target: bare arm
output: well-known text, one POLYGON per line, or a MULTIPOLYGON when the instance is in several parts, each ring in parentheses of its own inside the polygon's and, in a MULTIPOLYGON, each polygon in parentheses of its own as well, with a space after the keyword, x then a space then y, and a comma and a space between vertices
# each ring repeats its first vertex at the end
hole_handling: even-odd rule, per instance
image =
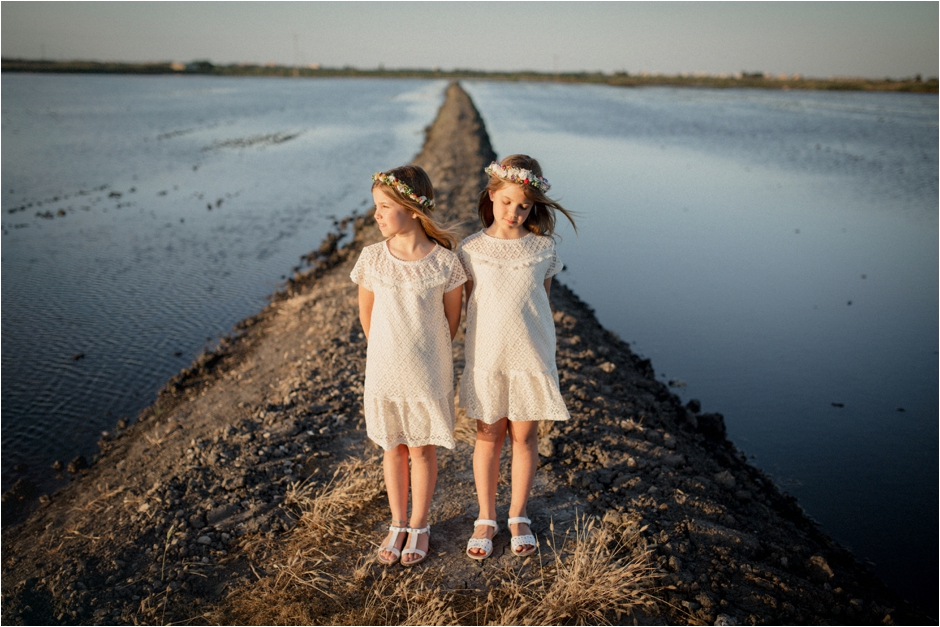
POLYGON ((374 292, 368 290, 360 285, 358 291, 359 317, 365 335, 368 340, 371 326, 371 319, 374 300, 374 292))
POLYGON ((462 287, 457 287, 445 293, 443 298, 444 302, 444 311, 449 327, 451 339, 455 337, 459 324, 461 313, 462 287))
POLYGON ((474 285, 472 280, 467 280, 463 285, 465 296, 465 306, 468 310, 471 295, 473 290, 474 285))

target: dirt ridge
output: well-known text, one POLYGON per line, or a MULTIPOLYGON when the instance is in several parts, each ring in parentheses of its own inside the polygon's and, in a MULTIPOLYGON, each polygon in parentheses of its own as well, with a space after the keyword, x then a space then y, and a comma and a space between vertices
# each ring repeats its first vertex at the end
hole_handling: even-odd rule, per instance
MULTIPOLYGON (((389 515, 381 493, 350 505, 350 539, 323 542, 323 581, 333 581, 331 591, 298 593, 282 581, 284 551, 300 517, 290 498, 300 481, 310 490, 327 489, 335 472, 351 459, 378 459, 378 449, 367 440, 360 411, 366 345, 356 315, 356 290, 347 276, 362 247, 381 239, 369 215, 347 217, 310 257, 312 268, 293 277, 262 312, 241 322, 214 352, 205 354, 166 385, 155 404, 103 443, 99 461, 42 504, 23 523, 3 526, 3 622, 10 624, 143 624, 177 622, 273 622, 272 615, 236 613, 236 602, 277 586, 286 599, 306 598, 307 615, 292 622, 338 623, 352 620, 344 611, 360 602, 365 588, 402 570, 376 572, 368 564, 389 515), (355 570, 361 589, 343 590, 336 581, 355 570), (339 245, 351 229, 351 242, 339 245)), ((726 439, 722 417, 683 403, 655 378, 651 364, 598 322, 590 307, 556 280, 552 293, 562 390, 574 419, 546 426, 540 434, 540 464, 529 512, 541 538, 570 532, 586 514, 618 529, 631 529, 648 554, 657 576, 649 589, 657 603, 637 610, 631 620, 647 623, 740 624, 936 623, 904 602, 806 516, 792 497, 783 494, 726 439)), ((508 572, 524 579, 542 576, 543 563, 511 556, 505 530, 495 539, 495 555, 481 564, 462 555, 475 513, 471 463, 472 427, 459 414, 456 449, 440 451, 440 477, 431 512, 431 559, 414 570, 467 606, 485 603, 488 591, 508 572)), ((476 228, 476 197, 486 180, 481 168, 495 157, 480 116, 459 84, 452 84, 415 162, 426 169, 434 182, 441 218, 466 236, 476 228)), ((455 343, 455 369, 463 370, 462 331, 455 343)), ((505 519, 508 493, 501 483, 498 511, 505 519)))

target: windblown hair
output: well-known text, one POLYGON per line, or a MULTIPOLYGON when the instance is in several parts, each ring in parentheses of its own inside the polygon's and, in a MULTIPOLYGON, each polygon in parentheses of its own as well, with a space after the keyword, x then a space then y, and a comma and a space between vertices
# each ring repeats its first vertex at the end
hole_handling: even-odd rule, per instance
MULTIPOLYGON (((487 186, 482 192, 479 198, 478 213, 484 227, 489 227, 494 222, 493 204, 489 194, 509 185, 520 185, 524 191, 525 197, 534 202, 534 206, 523 225, 528 230, 536 235, 553 236, 555 231, 556 218, 555 211, 560 212, 567 218, 577 233, 577 229, 574 219, 575 213, 565 209, 561 204, 550 198, 542 191, 530 185, 514 183, 495 176, 490 176, 487 186)), ((503 167, 511 167, 529 170, 537 176, 542 177, 543 173, 539 164, 535 159, 527 155, 516 154, 505 157, 500 163, 503 167)))
MULTIPOLYGON (((441 226, 431 217, 430 213, 434 209, 422 206, 412 199, 405 196, 396 188, 378 181, 374 181, 372 189, 379 187, 397 202, 417 216, 422 227, 428 238, 447 249, 454 250, 457 245, 456 235, 448 228, 441 226)), ((432 201, 434 197, 434 190, 430 179, 426 172, 420 167, 415 165, 407 165, 385 171, 410 187, 417 196, 425 196, 432 201)))

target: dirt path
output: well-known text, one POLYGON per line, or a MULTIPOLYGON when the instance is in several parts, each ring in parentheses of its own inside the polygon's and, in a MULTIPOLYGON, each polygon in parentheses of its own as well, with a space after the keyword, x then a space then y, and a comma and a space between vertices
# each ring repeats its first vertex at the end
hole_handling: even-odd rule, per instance
MULTIPOLYGON (((431 513, 431 557, 416 569, 382 568, 372 560, 388 519, 378 449, 366 439, 360 410, 366 345, 357 320, 356 288, 347 276, 362 247, 381 239, 372 221, 365 216, 343 220, 340 233, 354 232, 350 244, 332 236, 310 257, 314 268, 293 278, 260 314, 241 323, 224 345, 169 382, 154 406, 103 444, 99 462, 39 506, 24 523, 3 527, 3 622, 8 624, 299 623, 528 623, 613 622, 721 624, 937 622, 917 614, 820 530, 725 438, 722 416, 683 406, 624 342, 600 326, 589 307, 557 281, 552 291, 561 383, 574 420, 547 426, 540 438, 541 462, 529 511, 540 540, 540 555, 522 561, 509 553, 506 530, 495 539, 495 555, 484 562, 470 561, 463 552, 476 512, 471 463, 473 425, 460 415, 457 448, 439 451, 440 477, 431 513)), ((469 97, 453 84, 415 162, 426 169, 434 182, 441 216, 467 234, 476 229, 476 196, 486 181, 481 169, 495 156, 469 97)), ((498 506, 501 520, 507 515, 508 473, 504 462, 498 506)), ((454 347, 458 373, 463 368, 461 334, 454 347)))

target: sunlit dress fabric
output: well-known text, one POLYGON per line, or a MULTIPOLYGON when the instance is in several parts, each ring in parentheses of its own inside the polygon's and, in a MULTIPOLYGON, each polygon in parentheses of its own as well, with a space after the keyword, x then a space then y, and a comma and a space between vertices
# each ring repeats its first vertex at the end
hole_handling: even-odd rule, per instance
POLYGON ((560 392, 555 356, 555 327, 544 282, 562 269, 553 238, 531 234, 518 239, 501 239, 492 237, 481 231, 465 239, 460 247, 459 258, 473 287, 467 309, 465 350, 466 366, 460 382, 459 404, 469 417, 491 424, 506 416, 511 421, 566 420, 570 417, 560 392))
POLYGON ((438 245, 425 257, 416 261, 404 261, 393 256, 384 241, 364 248, 350 275, 354 282, 375 294, 368 342, 363 404, 368 437, 385 450, 404 444, 410 447, 433 445, 454 448, 454 394, 451 337, 443 306, 443 294, 466 282, 465 273, 455 253, 438 245))

